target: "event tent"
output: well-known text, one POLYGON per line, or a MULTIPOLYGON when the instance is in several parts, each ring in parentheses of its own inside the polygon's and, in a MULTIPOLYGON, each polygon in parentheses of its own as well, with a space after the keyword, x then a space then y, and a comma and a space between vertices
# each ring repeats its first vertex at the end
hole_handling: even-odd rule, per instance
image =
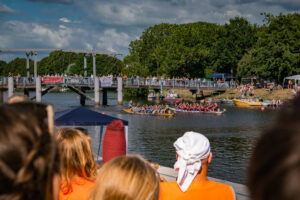
POLYGON ((300 81, 300 75, 292 75, 294 76, 285 77, 283 81, 283 85, 284 87, 285 80, 294 80, 295 81, 295 85, 296 87, 296 82, 297 80, 300 81))
MULTIPOLYGON (((115 120, 121 120, 121 119, 104 114, 81 107, 78 107, 74 108, 58 112, 55 113, 55 125, 58 126, 69 126, 73 127, 84 126, 93 126, 98 127, 100 128, 99 133, 99 135, 95 135, 92 139, 97 140, 95 143, 93 140, 93 144, 97 144, 97 156, 99 156, 105 131, 106 129, 106 125, 110 123, 115 120)), ((128 140, 128 121, 122 119, 123 125, 124 123, 125 131, 126 146, 127 148, 128 140)))
POLYGON ((211 78, 223 78, 221 79, 228 78, 235 78, 231 75, 227 75, 223 73, 215 73, 211 75, 211 78))

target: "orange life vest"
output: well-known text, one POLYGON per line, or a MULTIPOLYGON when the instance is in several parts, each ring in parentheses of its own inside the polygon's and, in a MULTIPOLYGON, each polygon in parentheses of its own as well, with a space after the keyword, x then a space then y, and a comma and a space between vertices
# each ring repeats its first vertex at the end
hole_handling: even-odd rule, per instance
POLYGON ((177 184, 177 182, 161 182, 160 187, 160 200, 199 200, 235 200, 235 194, 231 186, 212 181, 208 180, 206 181, 193 181, 186 192, 182 192, 177 184))

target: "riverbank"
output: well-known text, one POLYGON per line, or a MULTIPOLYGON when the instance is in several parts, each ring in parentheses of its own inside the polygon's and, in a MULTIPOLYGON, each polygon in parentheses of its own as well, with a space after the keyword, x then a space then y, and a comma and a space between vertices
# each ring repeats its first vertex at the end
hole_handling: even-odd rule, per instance
MULTIPOLYGON (((293 97, 293 93, 292 89, 285 89, 275 90, 271 92, 268 90, 264 88, 259 88, 261 89, 255 89, 254 93, 254 97, 259 99, 268 100, 279 99, 283 101, 287 100, 293 97)), ((222 99, 226 99, 237 98, 241 96, 241 93, 235 88, 228 88, 224 93, 218 92, 214 90, 207 90, 203 91, 203 93, 206 99, 211 98, 218 100, 222 99)), ((174 89, 174 93, 178 94, 179 96, 184 98, 188 100, 193 100, 196 98, 196 94, 192 95, 192 93, 187 89, 174 89)), ((165 96, 169 91, 165 90, 163 93, 165 96)))

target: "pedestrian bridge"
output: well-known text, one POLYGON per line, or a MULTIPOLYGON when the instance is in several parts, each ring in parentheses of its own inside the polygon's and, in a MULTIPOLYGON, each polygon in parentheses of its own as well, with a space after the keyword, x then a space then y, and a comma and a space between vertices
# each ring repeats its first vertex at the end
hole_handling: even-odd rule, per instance
MULTIPOLYGON (((122 84, 123 88, 134 88, 157 89, 192 89, 211 90, 231 88, 235 88, 236 86, 234 82, 226 81, 220 81, 222 82, 208 80, 203 78, 193 79, 168 79, 164 78, 160 79, 156 78, 128 78, 126 79, 122 79, 122 84)), ((66 87, 70 84, 77 87, 94 87, 94 78, 88 77, 61 76, 56 77, 46 76, 42 77, 41 86, 59 86, 66 87)), ((36 88, 36 82, 34 77, 14 77, 14 88, 36 88)), ((99 77, 99 83, 101 88, 117 88, 118 82, 117 77, 99 77)), ((0 88, 8 88, 8 77, 0 77, 0 88)))
POLYGON ((42 96, 55 87, 66 87, 80 95, 80 101, 81 105, 85 105, 85 101, 86 99, 94 101, 96 106, 100 104, 100 100, 99 89, 102 88, 102 104, 107 106, 107 93, 109 89, 117 90, 118 102, 121 105, 123 101, 123 88, 134 88, 153 89, 158 100, 164 89, 188 89, 194 94, 198 92, 202 98, 203 96, 203 90, 213 90, 217 92, 224 92, 228 88, 235 88, 234 82, 218 81, 213 81, 206 79, 188 79, 146 78, 128 78, 124 79, 121 77, 114 77, 110 76, 106 77, 93 77, 58 76, 54 77, 50 76, 39 77, 36 78, 32 77, 0 77, 0 103, 3 103, 3 92, 8 90, 8 97, 12 96, 14 92, 14 89, 24 89, 24 94, 29 96, 29 90, 35 90, 37 96, 30 98, 39 102, 42 100, 42 96), (86 90, 94 90, 94 99, 85 94, 86 90), (45 90, 41 88, 45 86, 45 90))

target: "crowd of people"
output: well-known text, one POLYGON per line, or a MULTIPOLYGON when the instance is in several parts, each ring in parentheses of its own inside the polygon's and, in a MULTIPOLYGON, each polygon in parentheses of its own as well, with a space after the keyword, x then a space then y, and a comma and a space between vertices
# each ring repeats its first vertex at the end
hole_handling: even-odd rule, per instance
MULTIPOLYGON (((139 155, 122 155, 114 157, 100 164, 94 160, 92 148, 92 141, 87 132, 78 128, 65 128, 56 130, 53 118, 53 110, 51 105, 34 103, 25 98, 19 97, 15 100, 13 95, 6 104, 0 106, 0 199, 7 200, 107 200, 177 200, 195 199, 218 200, 232 200, 236 199, 235 191, 231 186, 209 180, 207 174, 213 155, 210 143, 205 135, 191 131, 187 132, 174 142, 176 157, 174 168, 178 173, 177 181, 168 182, 160 177, 155 168, 147 161, 139 155)), ((274 124, 261 135, 254 149, 250 162, 247 179, 251 200, 296 200, 300 198, 299 182, 300 178, 300 156, 299 152, 300 132, 300 95, 283 108, 274 124)))
POLYGON ((219 109, 219 107, 216 101, 208 101, 203 104, 201 103, 185 103, 175 102, 175 106, 176 110, 194 111, 200 111, 205 112, 218 111, 219 109))
POLYGON ((141 105, 138 104, 136 106, 131 100, 128 104, 129 111, 131 112, 138 113, 140 112, 146 114, 172 114, 173 112, 167 104, 165 105, 147 105, 149 104, 141 105))

